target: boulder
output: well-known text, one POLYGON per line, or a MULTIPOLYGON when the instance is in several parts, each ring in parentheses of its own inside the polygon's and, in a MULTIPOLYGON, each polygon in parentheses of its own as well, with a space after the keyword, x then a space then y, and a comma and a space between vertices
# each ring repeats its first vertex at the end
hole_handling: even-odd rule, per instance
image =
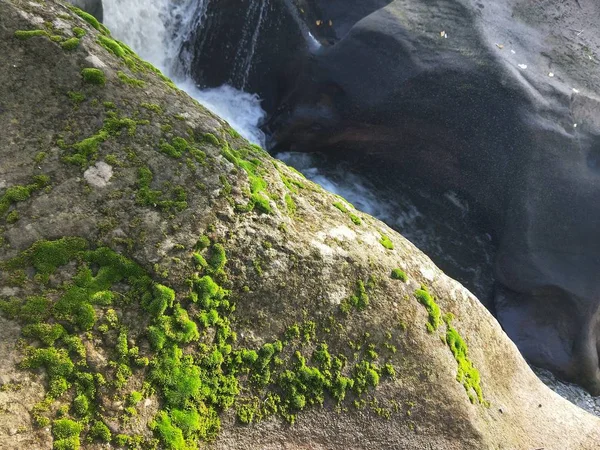
MULTIPOLYGON (((534 364, 551 369, 561 377, 584 385, 591 393, 600 394, 600 371, 598 362, 600 287, 600 237, 598 233, 600 188, 599 155, 600 141, 598 53, 600 40, 590 31, 600 16, 600 7, 591 0, 560 2, 438 0, 423 2, 397 0, 361 2, 362 8, 347 8, 345 2, 313 1, 303 3, 307 25, 324 46, 316 52, 295 53, 306 71, 294 74, 292 87, 281 93, 264 127, 272 135, 272 151, 320 151, 352 163, 355 168, 386 187, 400 189, 407 184, 436 198, 453 191, 468 202, 472 216, 493 236, 497 249, 494 267, 496 286, 488 305, 524 354, 534 364)), ((263 79, 258 91, 271 80, 263 79)))
POLYGON ((0 2, 0 54, 9 56, 9 70, 0 71, 0 113, 6 126, 0 136, 0 370, 1 448, 198 448, 209 442, 216 448, 309 448, 410 448, 465 449, 500 448, 595 449, 600 439, 600 420, 557 396, 538 380, 497 322, 468 290, 442 273, 431 260, 395 231, 311 182, 240 137, 229 125, 206 110, 86 15, 80 16, 54 0, 39 4, 23 0, 0 2), (89 177, 89 169, 106 174, 110 165, 110 177, 89 177), (61 33, 49 33, 47 23, 61 24, 61 33))

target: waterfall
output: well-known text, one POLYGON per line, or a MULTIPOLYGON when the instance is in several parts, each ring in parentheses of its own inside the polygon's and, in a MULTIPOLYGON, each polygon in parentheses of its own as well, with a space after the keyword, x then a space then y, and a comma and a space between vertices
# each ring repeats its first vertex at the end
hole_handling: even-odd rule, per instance
POLYGON ((214 113, 224 119, 244 137, 250 141, 264 146, 265 137, 259 126, 265 116, 265 111, 261 108, 259 96, 237 90, 227 85, 211 89, 199 89, 189 74, 189 56, 182 52, 182 46, 192 31, 201 24, 204 18, 209 0, 104 0, 104 13, 105 23, 115 37, 129 45, 144 59, 152 63, 175 82, 178 86, 214 113))
POLYGON ((242 37, 237 49, 234 63, 233 72, 230 83, 240 86, 242 90, 246 89, 259 35, 265 19, 265 13, 269 0, 256 0, 251 3, 247 13, 244 27, 242 31, 242 37))

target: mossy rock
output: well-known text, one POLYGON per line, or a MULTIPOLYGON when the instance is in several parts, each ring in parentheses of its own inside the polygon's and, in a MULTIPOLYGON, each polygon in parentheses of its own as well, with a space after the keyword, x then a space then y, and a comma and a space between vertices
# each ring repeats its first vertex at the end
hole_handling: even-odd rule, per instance
POLYGON ((0 104, 0 114, 6 126, 0 134, 0 369, 2 374, 0 447, 13 448, 203 448, 248 448, 280 445, 333 448, 538 448, 560 442, 563 448, 594 448, 600 437, 599 421, 554 396, 538 381, 491 316, 467 290, 449 278, 402 236, 319 188, 239 136, 226 123, 197 104, 99 24, 79 12, 70 35, 84 40, 70 50, 42 33, 17 38, 16 31, 37 29, 33 22, 51 22, 66 9, 52 0, 35 6, 20 0, 0 1, 0 54, 13 55, 20 70, 0 72, 0 104))

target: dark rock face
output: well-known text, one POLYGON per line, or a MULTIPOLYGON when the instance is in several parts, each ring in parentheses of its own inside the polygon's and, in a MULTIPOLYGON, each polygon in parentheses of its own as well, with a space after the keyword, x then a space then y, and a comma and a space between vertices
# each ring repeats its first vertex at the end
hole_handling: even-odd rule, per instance
MULTIPOLYGON (((502 325, 528 359, 600 394, 598 351, 600 344, 600 178, 600 104, 597 100, 600 84, 597 68, 598 39, 588 32, 600 18, 600 6, 591 1, 532 2, 513 0, 489 3, 452 0, 428 2, 401 1, 367 1, 353 9, 344 2, 313 1, 303 4, 308 28, 325 46, 313 53, 298 38, 289 45, 275 27, 261 35, 266 43, 278 43, 265 60, 257 46, 257 61, 295 61, 295 67, 304 69, 288 78, 280 63, 263 72, 261 81, 246 85, 264 95, 271 76, 287 79, 284 89, 267 95, 270 118, 266 125, 276 150, 323 151, 359 163, 365 173, 391 184, 400 177, 434 192, 453 190, 471 201, 499 243, 495 266, 497 291, 493 307, 502 325)), ((210 80, 214 85, 228 80, 223 77, 210 80)))
POLYGON ((200 12, 203 16, 202 25, 192 36, 189 45, 183 50, 189 55, 191 67, 197 82, 204 86, 214 87, 227 83, 237 88, 258 93, 264 101, 264 106, 269 109, 273 109, 277 102, 291 87, 295 80, 295 75, 304 71, 298 65, 304 64, 307 58, 308 50, 306 41, 308 30, 294 8, 288 8, 287 2, 268 0, 245 0, 239 1, 226 0, 218 2, 206 2, 205 9, 200 12))

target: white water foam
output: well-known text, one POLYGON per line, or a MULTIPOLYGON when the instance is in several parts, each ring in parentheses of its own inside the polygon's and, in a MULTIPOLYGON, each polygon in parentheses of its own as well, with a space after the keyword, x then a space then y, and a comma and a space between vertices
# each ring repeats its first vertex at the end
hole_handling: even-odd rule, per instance
POLYGON ((150 62, 166 74, 182 89, 214 113, 224 119, 244 137, 254 143, 265 146, 265 135, 258 127, 265 116, 258 96, 240 91, 227 85, 212 89, 200 89, 189 75, 189 67, 184 67, 179 57, 181 48, 191 31, 200 24, 206 11, 206 1, 188 0, 104 0, 104 11, 105 23, 115 37, 130 46, 144 59, 150 62))

